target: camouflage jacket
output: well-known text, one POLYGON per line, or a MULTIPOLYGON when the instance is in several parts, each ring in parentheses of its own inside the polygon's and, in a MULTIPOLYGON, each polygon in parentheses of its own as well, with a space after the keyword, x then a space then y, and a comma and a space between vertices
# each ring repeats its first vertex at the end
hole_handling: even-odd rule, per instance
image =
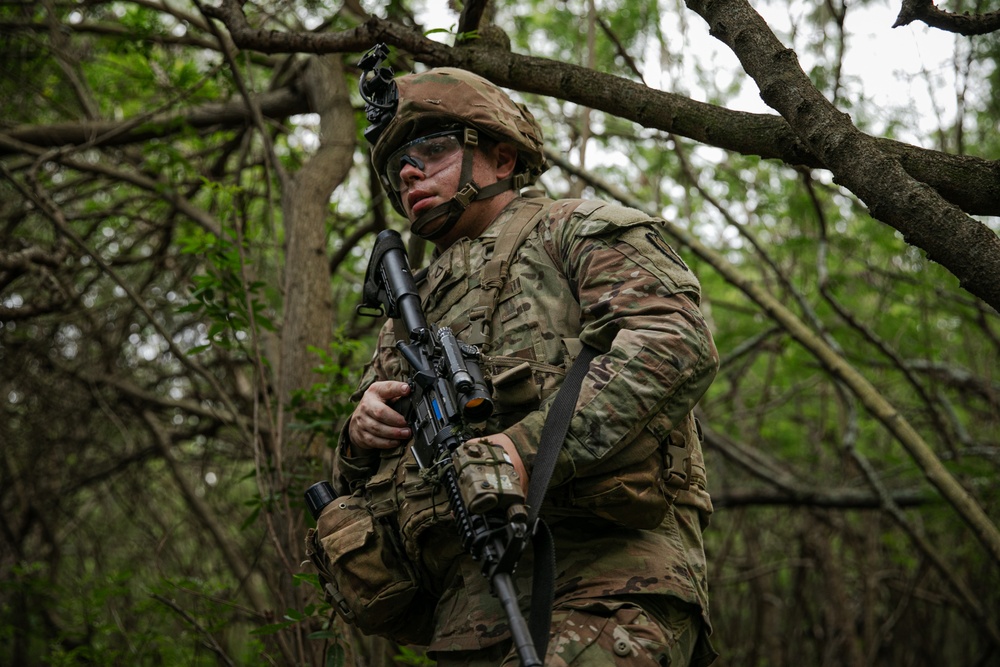
MULTIPOLYGON (((492 339, 486 341, 483 368, 492 384, 497 410, 481 434, 504 432, 513 440, 530 474, 549 403, 582 341, 601 352, 590 365, 541 513, 552 528, 557 550, 557 599, 568 600, 627 595, 669 595, 700 606, 707 622, 708 605, 701 531, 711 512, 701 448, 690 412, 712 382, 719 359, 700 309, 700 287, 692 272, 663 239, 657 221, 635 210, 595 201, 565 200, 547 204, 539 222, 518 247, 492 319, 492 339), (673 440, 690 452, 689 487, 679 490, 665 485, 664 443, 673 440)), ((491 645, 507 637, 506 620, 477 564, 464 554, 447 514, 447 499, 421 481, 408 448, 349 458, 343 442, 335 459, 334 480, 342 493, 364 487, 379 514, 392 513, 404 549, 421 573, 423 585, 436 605, 432 650, 471 650, 491 645)), ((481 301, 480 276, 501 234, 532 200, 520 198, 512 202, 479 238, 459 241, 433 260, 420 287, 428 322, 451 327, 461 341, 474 337, 477 326, 469 317, 481 301)), ((406 379, 391 321, 386 324, 356 397, 377 379, 406 379)), ((519 592, 530 591, 530 554, 526 554, 516 573, 519 592)))

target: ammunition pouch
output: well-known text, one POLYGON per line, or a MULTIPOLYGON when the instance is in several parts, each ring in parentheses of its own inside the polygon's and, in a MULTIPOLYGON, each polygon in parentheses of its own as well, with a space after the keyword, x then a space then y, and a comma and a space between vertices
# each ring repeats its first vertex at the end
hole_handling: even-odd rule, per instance
POLYGON ((627 528, 654 529, 661 523, 680 492, 688 490, 694 484, 704 487, 705 482, 700 450, 700 427, 692 414, 687 414, 676 428, 670 429, 667 415, 659 415, 652 420, 638 437, 647 441, 646 450, 652 453, 625 465, 586 476, 575 477, 566 484, 551 490, 546 501, 546 514, 554 518, 577 516, 587 513, 627 528))
POLYGON ((531 365, 526 361, 491 376, 492 391, 498 414, 503 414, 536 409, 541 400, 540 390, 534 379, 531 365))
POLYGON ((431 616, 423 604, 414 604, 420 596, 420 587, 414 569, 397 544, 394 530, 385 518, 375 519, 360 493, 337 498, 324 509, 317 522, 317 527, 309 531, 306 538, 306 554, 315 565, 328 600, 340 616, 366 634, 389 635, 398 640, 406 640, 416 643, 426 640, 431 616))
POLYGON ((611 473, 593 478, 574 478, 569 486, 569 503, 573 508, 586 510, 596 516, 628 528, 651 530, 660 525, 669 510, 672 496, 666 494, 660 480, 662 473, 662 463, 658 457, 650 456, 632 465, 620 468, 611 473))

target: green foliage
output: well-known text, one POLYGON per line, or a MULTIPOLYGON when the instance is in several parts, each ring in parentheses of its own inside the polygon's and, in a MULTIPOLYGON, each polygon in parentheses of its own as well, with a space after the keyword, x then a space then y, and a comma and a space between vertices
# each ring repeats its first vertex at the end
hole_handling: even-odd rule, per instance
MULTIPOLYGON (((579 1, 555 4, 533 1, 507 4, 500 11, 500 20, 510 20, 516 28, 511 32, 512 42, 522 49, 559 60, 584 65, 589 63, 579 61, 582 54, 587 53, 586 44, 588 24, 587 2, 579 1)), ((616 43, 628 45, 631 57, 641 57, 646 42, 658 32, 659 7, 655 1, 644 0, 640 2, 613 0, 607 3, 598 3, 599 17, 605 26, 593 25, 598 34, 594 70, 634 78, 631 69, 623 58, 616 43), (614 42, 605 35, 604 28, 614 36, 614 42)))
POLYGON ((361 342, 347 338, 341 332, 326 351, 310 346, 309 351, 317 357, 320 363, 314 370, 325 379, 308 388, 294 391, 290 407, 295 415, 297 429, 325 437, 332 448, 339 437, 339 427, 342 421, 353 409, 353 404, 348 399, 360 378, 360 360, 365 355, 361 342))
POLYGON ((245 247, 242 251, 235 240, 217 237, 198 229, 194 229, 179 241, 184 254, 197 255, 208 261, 203 266, 205 273, 192 276, 191 303, 179 308, 179 313, 196 313, 210 322, 206 335, 209 342, 195 346, 188 350, 188 354, 197 354, 215 345, 227 350, 245 349, 251 333, 256 330, 274 331, 275 327, 269 315, 270 309, 261 296, 266 286, 264 281, 246 281, 245 247))
POLYGON ((226 592, 217 582, 198 580, 156 581, 141 570, 124 569, 101 572, 94 569, 57 581, 48 576, 45 563, 32 563, 16 567, 10 579, 0 583, 3 602, 0 608, 0 660, 5 664, 25 664, 19 661, 28 657, 32 665, 38 656, 45 656, 45 664, 65 667, 88 664, 177 665, 216 665, 216 655, 205 649, 207 637, 242 663, 250 664, 263 646, 246 632, 246 624, 234 616, 232 608, 216 596, 226 592), (14 631, 39 642, 19 657, 10 653, 14 631), (54 621, 63 629, 42 644, 41 639, 54 621), (48 602, 43 608, 36 604, 40 599, 48 602))
MULTIPOLYGON (((256 665, 349 663, 315 574, 300 565, 306 515, 300 492, 329 473, 329 457, 373 341, 373 326, 354 317, 371 234, 357 242, 355 233, 374 223, 403 224, 371 188, 362 140, 350 176, 321 208, 331 264, 332 340, 302 342, 315 357, 315 377, 300 386, 281 386, 285 286, 295 290, 295 266, 287 264, 283 185, 313 166, 305 137, 319 132, 315 114, 262 118, 266 141, 255 120, 211 115, 225 102, 283 89, 300 93, 306 54, 223 53, 197 10, 186 4, 0 2, 1 131, 32 125, 44 139, 65 124, 121 123, 109 134, 87 134, 88 142, 0 153, 0 509, 5 528, 0 560, 0 664, 256 665), (131 130, 157 130, 157 139, 115 142, 131 130)), ((702 281, 704 306, 724 365, 700 408, 705 426, 737 443, 752 463, 710 440, 706 447, 710 488, 718 504, 707 535, 716 638, 727 665, 820 664, 862 642, 866 659, 881 664, 982 664, 990 643, 954 584, 925 551, 929 543, 988 610, 999 607, 997 567, 882 423, 841 390, 837 379, 707 260, 675 244, 702 281), (818 493, 875 494, 876 486, 904 503, 899 512, 808 503, 732 505, 740 491, 780 494, 779 476, 818 493)), ((926 440, 994 521, 999 507, 1000 321, 949 274, 880 222, 825 173, 720 151, 560 100, 520 94, 542 122, 551 147, 574 163, 586 136, 587 171, 635 197, 716 249, 742 277, 769 291, 814 332, 826 338, 926 440)), ((990 35, 959 41, 952 63, 919 76, 913 87, 934 91, 938 118, 918 118, 908 98, 886 106, 839 58, 853 48, 854 13, 866 6, 761 2, 754 9, 779 16, 774 26, 818 87, 867 132, 990 159, 1000 158, 1000 41, 990 35)), ((594 3, 600 21, 589 25, 589 1, 549 2, 496 2, 494 18, 518 53, 555 58, 724 106, 755 88, 738 69, 726 73, 705 48, 718 45, 684 4, 604 0, 594 3)), ((358 17, 318 1, 242 4, 254 29, 333 31, 356 27, 358 17)), ((553 195, 607 195, 553 167, 541 183, 553 195)), ((385 15, 412 25, 411 3, 392 2, 385 15)), ((398 664, 432 665, 419 649, 400 648, 398 664)), ((358 134, 365 121, 351 81, 358 134)), ((408 67, 421 62, 400 51, 393 56, 408 67)))
POLYGON ((281 621, 260 626, 251 631, 251 635, 260 636, 273 635, 297 626, 303 629, 307 640, 321 643, 326 649, 327 657, 326 666, 345 665, 343 648, 336 643, 339 634, 334 623, 335 613, 332 607, 325 599, 317 574, 297 574, 293 577, 296 586, 306 586, 315 590, 316 596, 321 602, 308 604, 302 609, 287 609, 281 621))
POLYGON ((399 647, 400 653, 395 658, 396 664, 407 665, 412 665, 420 667, 431 667, 437 663, 426 655, 426 653, 406 646, 399 647))

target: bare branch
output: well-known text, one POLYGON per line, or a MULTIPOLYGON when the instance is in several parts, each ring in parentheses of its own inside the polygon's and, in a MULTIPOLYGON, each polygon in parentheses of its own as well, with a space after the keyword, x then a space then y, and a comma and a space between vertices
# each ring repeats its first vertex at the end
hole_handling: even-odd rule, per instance
MULTIPOLYGON (((0 156, 23 152, 14 142, 20 142, 43 148, 52 148, 70 145, 88 144, 97 147, 124 145, 172 135, 185 127, 200 129, 222 126, 236 126, 250 124, 253 120, 252 108, 243 99, 235 99, 224 102, 205 104, 192 109, 121 121, 98 121, 19 126, 0 134, 0 156)), ((257 95, 254 99, 262 115, 269 118, 283 118, 309 110, 308 102, 303 92, 295 88, 286 87, 257 95)))
MULTIPOLYGON (((251 566, 235 548, 226 531, 204 500, 199 496, 186 477, 180 463, 175 456, 170 436, 152 413, 144 412, 143 419, 153 440, 190 510, 212 537, 213 541, 225 558, 237 580, 247 581, 253 574, 251 566)), ((244 588, 258 614, 265 614, 269 606, 264 597, 259 593, 254 585, 248 585, 244 588)))
POLYGON ((706 20, 713 35, 732 49, 746 71, 757 83, 762 99, 782 114, 797 136, 833 173, 836 181, 856 194, 868 207, 873 217, 900 231, 907 242, 926 251, 930 259, 939 263, 958 277, 962 287, 1000 310, 1000 237, 988 227, 947 202, 936 192, 907 173, 900 162, 871 137, 859 131, 848 116, 835 108, 815 87, 799 65, 795 52, 783 46, 760 15, 744 0, 687 0, 688 6, 706 20))
MULTIPOLYGON (((833 489, 813 488, 801 493, 791 493, 773 489, 758 489, 746 488, 713 490, 712 501, 715 509, 755 506, 779 506, 806 509, 811 508, 873 510, 881 509, 883 501, 881 497, 869 491, 850 488, 833 489)), ((917 507, 937 501, 931 494, 917 490, 892 491, 890 497, 897 507, 917 507)))
POLYGON ((204 637, 203 644, 210 650, 217 655, 220 662, 225 665, 233 667, 235 664, 226 652, 211 633, 190 614, 183 609, 175 602, 159 594, 153 593, 151 597, 174 611, 196 630, 198 634, 204 637))
POLYGON ((931 0, 903 0, 901 7, 893 28, 905 26, 914 21, 919 21, 930 27, 967 36, 988 34, 1000 30, 1000 10, 983 14, 956 14, 939 9, 931 0))

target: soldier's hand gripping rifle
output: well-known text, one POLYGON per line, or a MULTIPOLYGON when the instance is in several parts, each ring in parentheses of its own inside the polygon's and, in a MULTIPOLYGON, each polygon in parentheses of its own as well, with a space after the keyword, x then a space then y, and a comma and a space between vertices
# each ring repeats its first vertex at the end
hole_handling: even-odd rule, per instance
POLYGON ((395 345, 409 366, 410 394, 393 406, 405 416, 413 433, 412 451, 424 478, 445 488, 463 547, 481 566, 507 617, 516 650, 524 667, 542 666, 526 622, 518 606, 512 574, 534 527, 528 525, 523 486, 502 447, 470 438, 469 426, 487 420, 494 408, 480 369, 478 349, 458 342, 451 330, 427 324, 402 241, 395 231, 380 232, 367 269, 361 313, 376 316, 384 313, 402 323, 403 338, 395 345))

